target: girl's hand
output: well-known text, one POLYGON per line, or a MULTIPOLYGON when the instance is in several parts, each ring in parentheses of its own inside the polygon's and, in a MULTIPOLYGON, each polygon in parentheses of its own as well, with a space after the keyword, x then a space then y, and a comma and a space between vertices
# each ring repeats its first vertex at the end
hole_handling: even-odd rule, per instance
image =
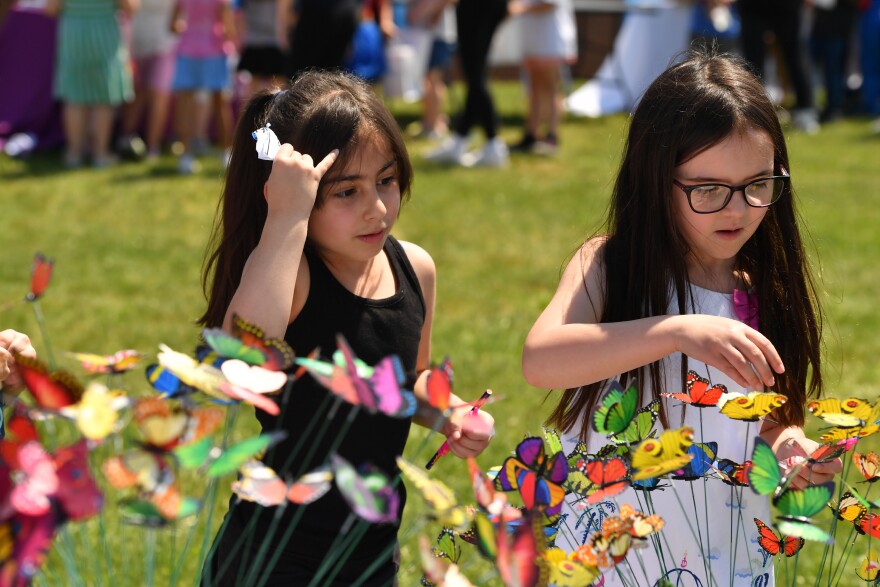
POLYGON ((479 455, 488 445, 495 433, 494 426, 494 418, 487 412, 480 410, 473 414, 470 410, 456 409, 443 426, 441 431, 446 437, 452 453, 461 458, 473 457, 479 455))
POLYGON ((675 338, 676 350, 688 356, 719 369, 740 385, 748 389, 759 390, 775 384, 774 373, 784 373, 784 366, 780 357, 772 343, 759 332, 736 320, 720 317, 701 315, 683 315, 675 317, 679 324, 675 338))
POLYGON ((23 382, 15 366, 15 355, 19 354, 27 357, 36 358, 36 352, 28 336, 14 330, 8 329, 0 332, 0 381, 5 389, 12 391, 19 391, 23 386, 23 382))
POLYGON ((310 155, 299 153, 287 142, 279 147, 274 159, 270 176, 264 187, 264 195, 267 201, 270 215, 277 214, 292 214, 299 217, 308 218, 315 203, 321 179, 336 160, 339 152, 337 148, 331 151, 322 161, 315 165, 310 155))
POLYGON ((810 465, 806 462, 809 457, 821 444, 804 436, 802 429, 794 427, 785 429, 771 446, 780 462, 792 459, 791 469, 797 468, 797 474, 791 481, 790 486, 798 489, 802 489, 810 485, 818 485, 832 480, 834 476, 842 472, 842 462, 840 458, 827 462, 810 465), (800 459, 804 461, 803 465, 799 464, 800 459))

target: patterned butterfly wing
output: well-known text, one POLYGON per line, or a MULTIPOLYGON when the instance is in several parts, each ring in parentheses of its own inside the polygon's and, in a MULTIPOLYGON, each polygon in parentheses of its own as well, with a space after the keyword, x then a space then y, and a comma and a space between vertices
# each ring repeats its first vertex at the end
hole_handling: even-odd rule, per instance
POLYGON ((260 365, 266 369, 282 371, 291 367, 295 360, 295 353, 288 343, 278 338, 267 338, 263 330, 234 313, 231 330, 234 337, 238 337, 244 345, 261 351, 266 357, 266 361, 260 365))
POLYGON ((850 522, 857 526, 868 512, 867 507, 858 498, 848 491, 841 496, 839 503, 835 506, 829 503, 839 519, 850 522))
POLYGON ((539 584, 541 576, 541 570, 537 561, 540 556, 540 545, 533 515, 529 517, 513 531, 512 535, 507 531, 505 521, 501 518, 496 536, 498 542, 497 549, 496 564, 501 578, 505 585, 515 585, 521 587, 533 587, 539 584))
POLYGON ((358 398, 359 405, 363 406, 371 413, 376 413, 378 406, 378 400, 373 391, 369 382, 360 375, 358 370, 355 356, 353 351, 343 336, 340 333, 336 338, 338 348, 344 359, 344 367, 358 398))
POLYGON ((735 393, 730 393, 723 396, 720 405, 720 412, 732 419, 744 421, 757 421, 765 416, 775 409, 786 403, 786 396, 779 394, 753 391, 746 395, 735 393))
POLYGON ((537 506, 547 506, 548 515, 552 515, 561 505, 565 492, 563 485, 568 475, 568 465, 564 453, 557 453, 548 459, 545 453, 542 439, 538 437, 528 437, 519 444, 516 450, 516 457, 509 457, 503 464, 496 481, 496 487, 503 491, 518 490, 526 508, 531 509, 537 506))
POLYGON ((265 363, 267 359, 266 355, 262 350, 247 345, 240 339, 219 328, 205 328, 202 332, 202 336, 210 348, 215 352, 221 356, 228 359, 238 359, 250 365, 261 365, 265 363))
POLYGON ((658 438, 645 440, 634 449, 631 464, 635 472, 631 478, 635 481, 657 476, 680 469, 692 460, 693 455, 687 451, 693 442, 693 429, 689 427, 683 427, 678 429, 664 431, 658 438))
POLYGON ((369 380, 370 385, 377 400, 379 411, 389 416, 401 418, 407 418, 413 415, 416 409, 416 402, 414 394, 401 388, 405 380, 404 372, 400 360, 397 356, 388 356, 379 361, 374 367, 373 373, 369 380))
POLYGON ((702 477, 711 469, 717 455, 717 442, 711 441, 707 443, 694 443, 688 448, 688 452, 693 455, 692 460, 681 469, 675 472, 670 476, 674 479, 678 479, 692 481, 702 477))
POLYGON ((748 482, 754 492, 760 495, 768 495, 776 493, 782 481, 782 473, 779 467, 776 456, 771 447, 760 437, 756 436, 751 460, 752 464, 746 475, 748 482))
POLYGON ((629 468, 625 460, 619 456, 609 459, 595 459, 584 462, 582 466, 582 472, 595 488, 588 497, 587 503, 594 504, 619 494, 630 485, 629 474, 629 468))
POLYGON ((41 516, 51 511, 51 499, 55 497, 59 486, 59 481, 54 462, 39 442, 31 441, 21 446, 18 451, 19 472, 18 479, 9 496, 9 503, 15 511, 26 516, 41 516))
POLYGON ((286 483, 281 479, 273 469, 256 460, 252 459, 245 462, 239 469, 239 478, 231 484, 232 493, 243 500, 253 502, 265 507, 275 506, 284 502, 287 497, 288 488, 286 483))
POLYGON ((790 487, 783 491, 773 500, 773 504, 780 513, 782 518, 799 521, 805 521, 820 512, 828 503, 832 496, 835 486, 833 482, 828 482, 822 484, 809 486, 803 489, 795 489, 790 487))
POLYGON ((729 459, 719 459, 715 468, 723 482, 729 485, 736 486, 748 486, 747 474, 752 465, 752 461, 746 461, 741 464, 729 459))
POLYGON ((337 487, 353 512, 359 517, 374 524, 395 522, 398 518, 399 495, 386 476, 380 472, 366 467, 360 472, 344 459, 338 455, 333 455, 331 464, 334 477, 337 487))
POLYGON ((465 508, 459 504, 458 500, 453 490, 444 483, 436 479, 431 478, 425 471, 399 456, 396 463, 405 477, 414 484, 421 494, 429 509, 429 514, 444 526, 460 531, 467 529, 472 521, 465 508))
POLYGON ((659 400, 655 399, 646 406, 640 409, 628 425, 621 433, 609 436, 610 440, 616 444, 636 444, 650 437, 655 423, 659 415, 659 400))
POLYGON ((25 386, 30 392, 40 407, 51 411, 56 411, 63 407, 74 405, 80 401, 84 391, 82 385, 69 373, 65 371, 58 371, 50 372, 46 364, 35 358, 16 355, 16 366, 25 386))
POLYGON ((689 371, 687 375, 687 393, 661 394, 666 397, 670 397, 701 408, 705 407, 716 406, 721 398, 722 394, 727 392, 727 388, 722 385, 711 385, 710 381, 700 376, 694 371, 689 371))
POLYGON ((39 252, 35 254, 32 265, 30 288, 24 300, 32 302, 35 301, 41 297, 50 283, 54 264, 54 260, 39 252))
POLYGON ((288 433, 284 430, 277 430, 251 437, 228 447, 215 459, 209 464, 206 473, 209 478, 217 477, 231 473, 239 469, 246 461, 263 454, 270 448, 284 440, 288 433))
POLYGON ((298 478, 290 487, 287 492, 287 499, 293 503, 302 504, 307 504, 316 501, 325 495, 329 491, 333 478, 333 474, 330 467, 318 467, 298 478))
POLYGON ((617 381, 613 380, 608 390, 602 398, 594 412, 593 423, 594 430, 599 433, 609 435, 617 434, 624 431, 630 424, 636 412, 638 406, 639 394, 634 384, 624 391, 617 381))
POLYGON ((856 529, 860 534, 867 535, 871 538, 876 539, 880 539, 880 516, 874 513, 868 513, 859 523, 856 529))
POLYGON ((833 398, 826 398, 808 402, 807 409, 814 415, 824 420, 833 426, 848 427, 865 426, 871 416, 872 404, 865 399, 852 397, 847 399, 833 398))
POLYGON ((781 552, 788 557, 792 557, 802 548, 805 543, 803 538, 791 536, 786 536, 782 538, 778 537, 774 531, 762 521, 757 518, 753 518, 759 531, 758 540, 759 544, 770 556, 775 556, 781 552))
POLYGON ((60 448, 54 453, 53 458, 59 482, 59 486, 56 497, 69 520, 83 520, 95 516, 102 509, 104 501, 103 496, 90 471, 88 460, 88 446, 86 440, 81 440, 73 444, 60 448))
POLYGON ((871 483, 880 480, 880 458, 877 453, 873 452, 863 453, 853 452, 853 462, 856 468, 867 481, 871 483))
POLYGON ((145 373, 147 381, 156 391, 160 392, 162 398, 176 398, 195 393, 195 389, 185 383, 178 377, 170 371, 158 364, 152 364, 146 367, 145 373))

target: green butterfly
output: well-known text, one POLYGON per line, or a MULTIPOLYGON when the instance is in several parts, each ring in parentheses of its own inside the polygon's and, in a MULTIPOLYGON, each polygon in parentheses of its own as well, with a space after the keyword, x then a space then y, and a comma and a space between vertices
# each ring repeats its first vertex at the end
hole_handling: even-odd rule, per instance
POLYGON ((810 518, 823 510, 833 495, 835 487, 833 481, 800 489, 789 488, 790 477, 783 477, 777 458, 771 447, 762 439, 758 437, 755 442, 752 458, 752 465, 747 474, 748 481, 754 492, 760 495, 771 495, 774 505, 781 515, 777 519, 777 529, 784 535, 799 537, 804 539, 829 543, 833 542, 833 537, 824 530, 813 525, 810 518))
POLYGON ((199 441, 174 448, 172 451, 183 468, 193 469, 207 466, 206 471, 207 477, 216 477, 235 472, 248 460, 265 452, 269 448, 282 441, 287 435, 286 431, 279 430, 249 438, 223 449, 214 446, 211 437, 206 437, 199 441))
POLYGON ((648 438, 653 436, 653 427, 659 415, 659 411, 660 403, 659 399, 655 399, 651 403, 639 410, 622 431, 618 433, 610 435, 609 439, 616 444, 634 444, 639 443, 648 438))
POLYGON ((601 399, 593 414, 593 427, 596 432, 607 435, 613 435, 623 432, 630 424, 638 408, 639 396, 638 390, 633 383, 625 392, 616 380, 612 380, 609 389, 601 399))

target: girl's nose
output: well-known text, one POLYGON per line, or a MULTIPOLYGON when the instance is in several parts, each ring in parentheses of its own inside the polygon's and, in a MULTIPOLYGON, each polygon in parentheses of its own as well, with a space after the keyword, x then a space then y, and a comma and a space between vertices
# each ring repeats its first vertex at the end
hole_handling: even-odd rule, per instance
POLYGON ((366 214, 368 218, 381 218, 385 216, 387 212, 387 207, 378 190, 374 189, 367 205, 366 214))
POLYGON ((749 207, 746 201, 745 191, 741 188, 733 193, 731 198, 724 210, 729 212, 733 212, 739 214, 746 212, 749 207))

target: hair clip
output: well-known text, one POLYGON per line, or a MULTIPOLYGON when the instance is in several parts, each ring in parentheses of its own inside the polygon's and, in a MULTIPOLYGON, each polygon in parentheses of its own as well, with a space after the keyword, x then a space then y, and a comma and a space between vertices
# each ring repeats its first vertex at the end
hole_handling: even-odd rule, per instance
POLYGON ((256 149, 259 160, 273 161, 277 152, 280 146, 280 142, 276 134, 270 128, 271 124, 267 122, 264 127, 258 129, 251 134, 256 143, 256 149))

